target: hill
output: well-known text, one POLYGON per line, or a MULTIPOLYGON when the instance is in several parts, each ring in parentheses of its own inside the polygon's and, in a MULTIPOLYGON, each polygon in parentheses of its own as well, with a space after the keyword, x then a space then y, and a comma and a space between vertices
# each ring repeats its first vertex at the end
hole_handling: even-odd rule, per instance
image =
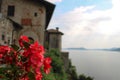
POLYGON ((78 48, 66 48, 69 50, 88 50, 86 48, 82 47, 78 48))

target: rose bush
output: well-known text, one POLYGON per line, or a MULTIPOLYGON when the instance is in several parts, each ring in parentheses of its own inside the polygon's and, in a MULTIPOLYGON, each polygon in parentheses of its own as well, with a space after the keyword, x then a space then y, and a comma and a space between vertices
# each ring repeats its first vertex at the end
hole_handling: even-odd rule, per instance
POLYGON ((10 46, 0 46, 0 79, 3 80, 42 80, 42 74, 43 70, 47 75, 50 71, 51 65, 50 66, 51 60, 51 58, 49 57, 44 57, 45 52, 44 47, 37 42, 38 41, 32 42, 30 41, 27 36, 21 36, 19 40, 19 43, 20 47, 19 47, 16 45, 15 44, 10 46))

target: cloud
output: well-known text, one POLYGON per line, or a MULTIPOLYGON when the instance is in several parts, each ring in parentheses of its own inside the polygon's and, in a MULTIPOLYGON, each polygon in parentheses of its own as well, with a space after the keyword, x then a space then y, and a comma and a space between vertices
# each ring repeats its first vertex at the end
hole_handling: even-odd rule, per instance
POLYGON ((118 34, 120 34, 120 16, 119 17, 120 11, 118 11, 120 6, 120 4, 119 6, 120 0, 112 0, 113 7, 111 9, 105 10, 98 10, 94 8, 96 7, 95 5, 89 6, 82 6, 78 7, 73 10, 62 15, 53 19, 54 20, 50 23, 55 23, 50 25, 53 26, 60 26, 61 31, 62 31, 66 34, 63 37, 63 47, 79 47, 96 48, 104 48, 116 46, 120 45, 120 37, 119 39, 118 34), (114 35, 114 39, 112 38, 114 35))
POLYGON ((61 0, 45 0, 53 3, 59 2, 63 1, 61 0))

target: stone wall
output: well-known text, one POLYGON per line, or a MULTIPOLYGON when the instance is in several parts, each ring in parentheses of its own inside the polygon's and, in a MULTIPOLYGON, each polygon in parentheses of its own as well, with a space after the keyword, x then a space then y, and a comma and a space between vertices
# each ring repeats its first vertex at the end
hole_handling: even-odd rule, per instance
POLYGON ((52 48, 59 49, 58 38, 59 35, 54 34, 50 34, 49 37, 49 48, 51 49, 52 48))
POLYGON ((42 4, 37 2, 33 0, 3 0, 2 2, 1 11, 3 15, 4 16, 8 17, 19 24, 23 26, 23 30, 19 31, 21 32, 16 32, 17 36, 16 34, 16 38, 17 40, 19 36, 22 35, 28 35, 26 36, 31 37, 35 40, 38 40, 42 45, 44 41, 44 36, 46 17, 46 8, 42 4), (14 11, 14 16, 8 16, 8 6, 14 6, 15 10, 14 11))
POLYGON ((0 45, 11 44, 12 42, 12 36, 13 26, 12 22, 7 19, 3 17, 1 17, 0 20, 0 45))
POLYGON ((68 70, 69 66, 69 52, 61 52, 62 58, 64 63, 64 67, 66 71, 68 70))

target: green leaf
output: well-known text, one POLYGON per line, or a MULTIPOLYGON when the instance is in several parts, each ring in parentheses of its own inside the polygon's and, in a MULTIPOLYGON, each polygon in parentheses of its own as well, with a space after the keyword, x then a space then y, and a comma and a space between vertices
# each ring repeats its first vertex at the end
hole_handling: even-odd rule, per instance
POLYGON ((35 80, 35 76, 34 73, 30 72, 29 71, 28 76, 30 79, 31 80, 35 80))
POLYGON ((17 51, 19 50, 19 47, 16 45, 14 44, 10 46, 12 47, 12 48, 17 51))
POLYGON ((21 60, 22 62, 26 62, 27 60, 27 58, 22 56, 21 55, 21 60))
POLYGON ((25 48, 29 48, 30 44, 26 42, 23 42, 23 44, 25 48))

